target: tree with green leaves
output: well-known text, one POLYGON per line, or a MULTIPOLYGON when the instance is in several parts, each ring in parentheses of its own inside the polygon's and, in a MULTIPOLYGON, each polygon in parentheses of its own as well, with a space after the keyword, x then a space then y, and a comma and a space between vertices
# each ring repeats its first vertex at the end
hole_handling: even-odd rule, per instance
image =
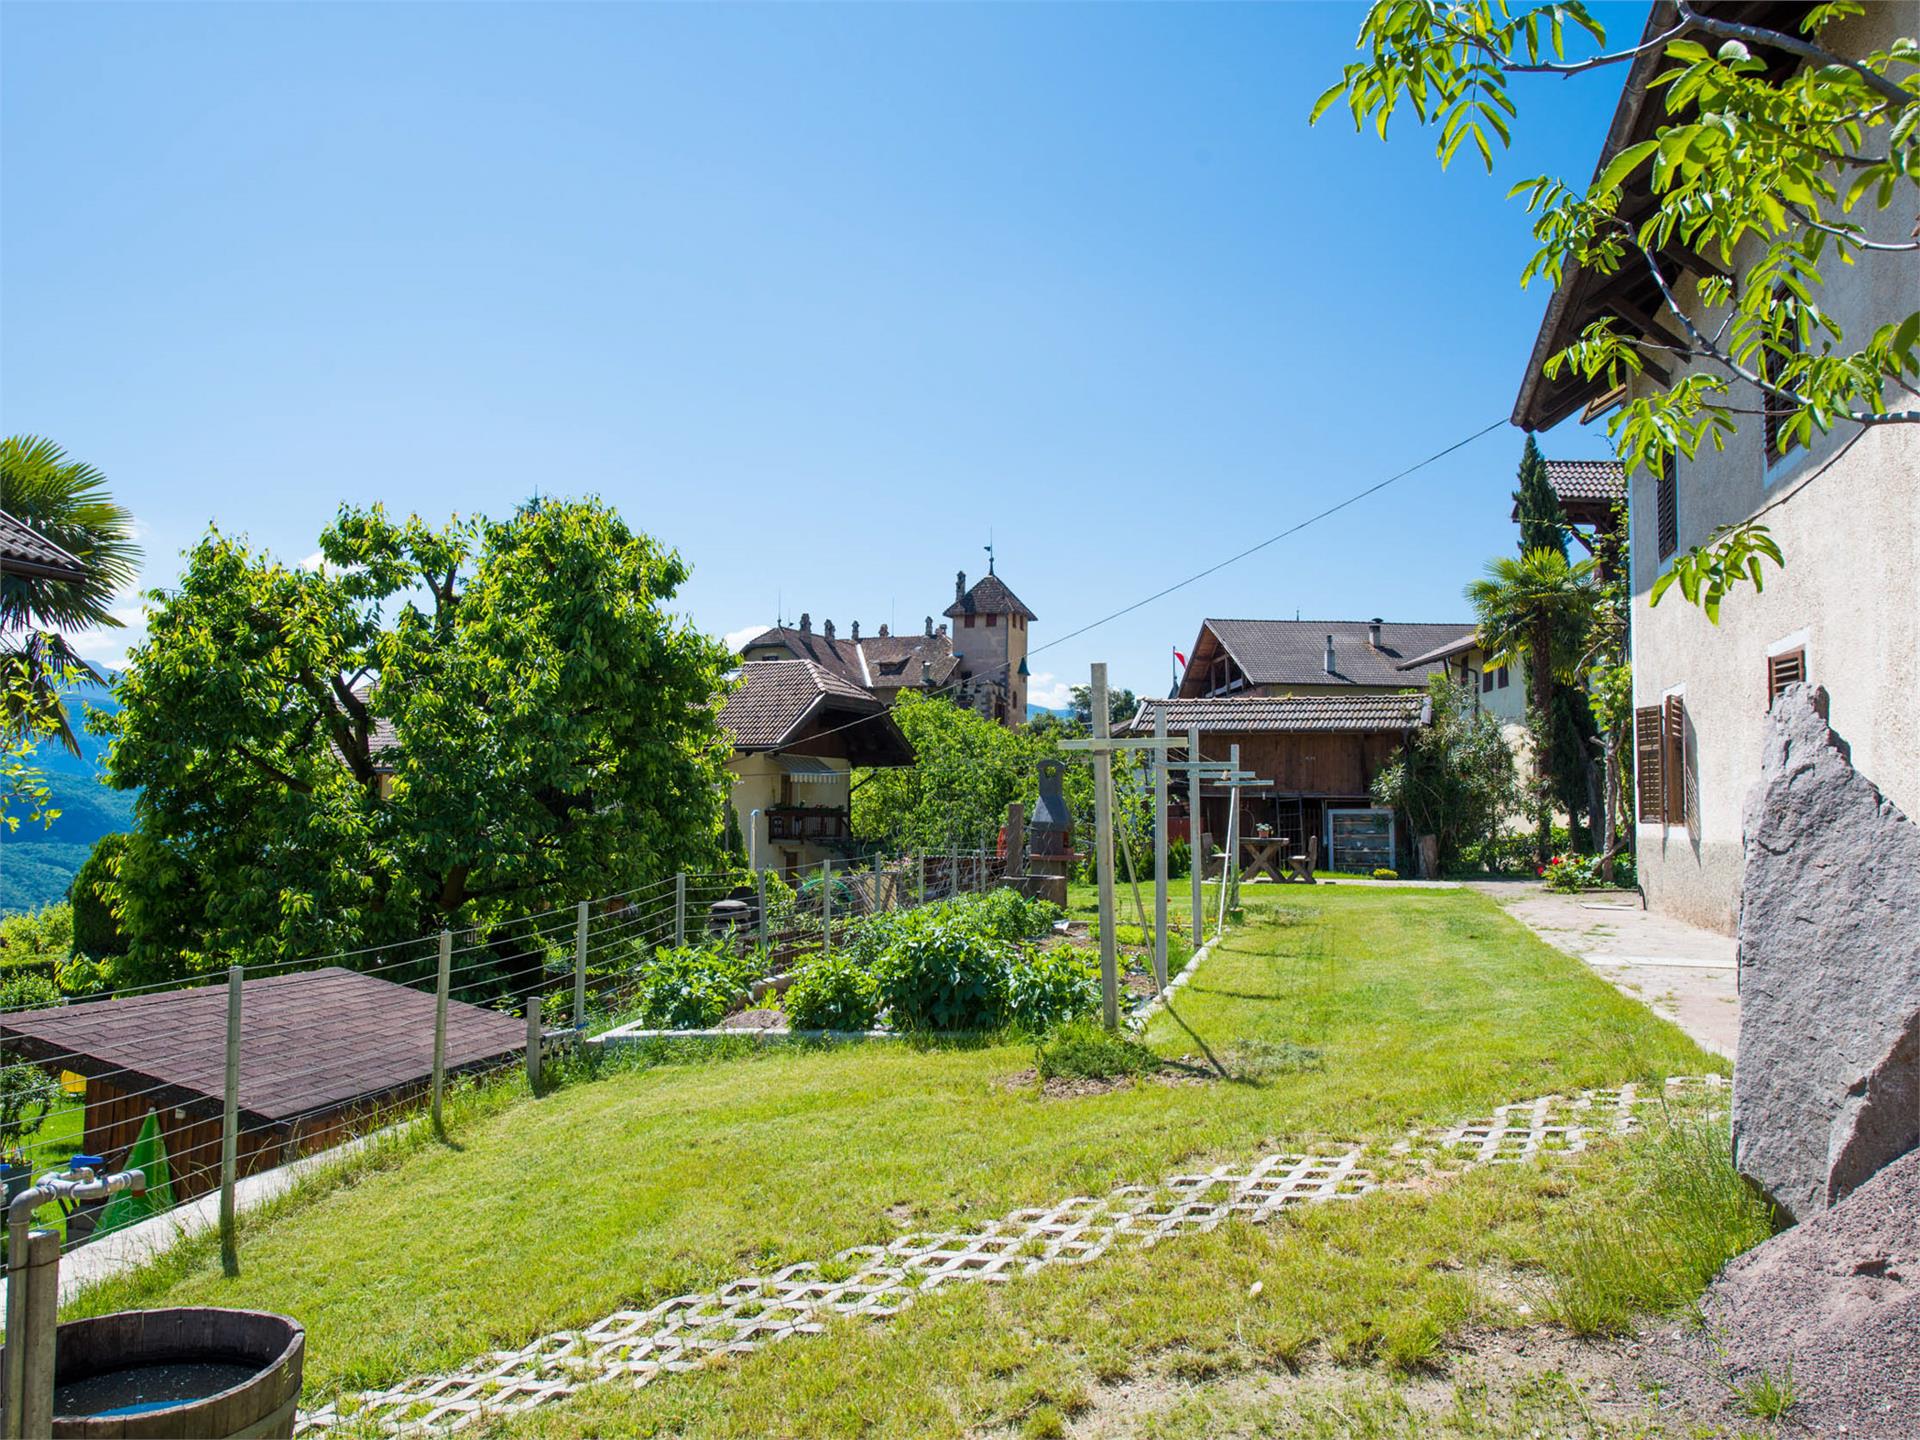
MULTIPOLYGON (((1132 719, 1138 709, 1138 701, 1133 691, 1125 688, 1109 689, 1108 698, 1109 724, 1116 727, 1132 719)), ((1070 686, 1072 720, 1084 732, 1090 732, 1092 723, 1092 692, 1090 684, 1070 686)))
POLYGON ((491 939, 503 977, 515 979, 540 962, 522 931, 533 918, 716 859, 729 744, 716 715, 732 656, 665 608, 689 574, 681 559, 598 502, 532 501, 504 521, 400 522, 380 508, 345 507, 321 536, 318 569, 294 569, 215 530, 193 547, 176 589, 162 594, 119 685, 107 768, 113 785, 140 788, 135 828, 107 886, 128 952, 100 960, 98 983, 115 985, 207 971, 234 961, 304 958, 473 926, 491 939))
POLYGON ((1506 818, 1519 811, 1521 803, 1514 758, 1498 718, 1477 706, 1472 690, 1436 673, 1429 682, 1433 722, 1417 731, 1398 757, 1376 775, 1372 792, 1375 803, 1404 814, 1413 835, 1434 835, 1438 843, 1438 864, 1443 873, 1460 869, 1467 848, 1496 838, 1506 818))
POLYGON ((1551 764, 1555 689, 1558 684, 1576 679, 1591 620, 1593 594, 1586 580, 1589 562, 1571 564, 1565 555, 1549 550, 1533 550, 1516 557, 1500 557, 1489 563, 1485 577, 1470 584, 1464 591, 1477 616, 1477 641, 1493 666, 1525 661, 1529 685, 1528 721, 1534 752, 1537 859, 1543 866, 1550 857, 1554 789, 1551 764))
MULTIPOLYGON (((1576 265, 1601 276, 1640 266, 1656 286, 1668 336, 1603 317, 1545 363, 1549 377, 1564 370, 1614 386, 1648 374, 1664 358, 1686 358, 1691 368, 1618 408, 1608 423, 1626 465, 1658 473, 1669 456, 1723 446, 1737 425, 1767 414, 1787 443, 1807 443, 1815 431, 1920 423, 1920 309, 1887 316, 1869 335, 1848 337, 1821 298, 1832 265, 1889 278, 1887 293, 1904 294, 1920 238, 1869 223, 1875 212, 1907 210, 1920 184, 1920 43, 1908 35, 1871 50, 1842 48, 1835 29, 1866 11, 1852 0, 1806 6, 1789 26, 1693 0, 1658 6, 1643 38, 1610 50, 1604 28, 1579 0, 1521 5, 1507 0, 1375 0, 1356 40, 1362 55, 1314 105, 1314 121, 1338 103, 1384 138, 1396 113, 1438 130, 1437 155, 1444 166, 1470 141, 1489 171, 1519 112, 1508 82, 1518 76, 1563 77, 1648 62, 1663 65, 1650 79, 1668 120, 1651 139, 1625 146, 1584 187, 1541 176, 1512 188, 1527 204, 1539 248, 1522 276, 1559 283, 1576 265), (1707 257, 1719 272, 1698 281, 1699 313, 1681 302, 1662 254, 1679 251, 1707 257)), ((1716 619, 1720 600, 1740 583, 1760 584, 1763 561, 1782 558, 1763 526, 1745 521, 1676 558, 1669 575, 1716 619)))
POLYGON ((60 812, 49 805, 50 791, 32 758, 42 740, 53 738, 75 755, 82 753, 63 695, 75 680, 94 675, 68 639, 75 631, 122 626, 111 610, 117 595, 134 581, 141 552, 132 539, 132 515, 109 497, 104 476, 91 465, 69 459, 53 441, 31 436, 12 436, 0 441, 0 509, 80 562, 84 573, 77 579, 7 572, 0 575, 0 822, 13 831, 21 821, 12 811, 23 808, 28 819, 50 825, 60 812))
POLYGON ((1548 478, 1546 462, 1534 435, 1530 433, 1526 436, 1518 472, 1518 487, 1513 495, 1520 534, 1519 547, 1522 553, 1532 550, 1551 550, 1567 556, 1569 534, 1564 512, 1548 478))
POLYGON ((1594 603, 1587 647, 1581 666, 1598 734, 1603 772, 1601 834, 1597 837, 1602 879, 1611 884, 1617 855, 1632 846, 1632 807, 1622 780, 1625 754, 1632 741, 1633 691, 1629 636, 1631 592, 1621 544, 1626 531, 1626 505, 1620 502, 1614 506, 1613 524, 1599 532, 1593 570, 1594 603))

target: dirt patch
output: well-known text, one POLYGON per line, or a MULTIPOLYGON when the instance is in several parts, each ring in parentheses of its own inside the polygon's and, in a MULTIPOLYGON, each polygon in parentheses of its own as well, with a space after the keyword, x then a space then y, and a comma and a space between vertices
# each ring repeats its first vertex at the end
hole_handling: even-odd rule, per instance
MULTIPOLYGON (((1221 1078, 1216 1074, 1169 1064, 1145 1077, 1124 1076, 1104 1079, 1086 1077, 1054 1076, 1039 1085, 1040 1093, 1047 1098, 1068 1098, 1109 1093, 1130 1088, 1137 1083, 1177 1086, 1208 1083, 1221 1078)), ((1002 1078, 997 1082, 1001 1088, 1010 1091, 1034 1089, 1038 1080, 1038 1069, 1029 1068, 1002 1078)))
POLYGON ((771 1008, 751 1008, 727 1016, 722 1020, 720 1028, 732 1030, 753 1031, 771 1030, 784 1027, 788 1021, 784 1011, 771 1008))
POLYGON ((1819 1213, 1729 1263, 1700 1303, 1702 1324, 1664 1324, 1649 1336, 1645 1353, 1648 1372, 1714 1419, 1744 1419, 1747 1398, 1763 1380, 1791 1384, 1794 1401, 1784 1420, 1799 1433, 1848 1436, 1848 1440, 1912 1440, 1920 1409, 1920 1151, 1912 1151, 1889 1165, 1835 1208, 1819 1213))

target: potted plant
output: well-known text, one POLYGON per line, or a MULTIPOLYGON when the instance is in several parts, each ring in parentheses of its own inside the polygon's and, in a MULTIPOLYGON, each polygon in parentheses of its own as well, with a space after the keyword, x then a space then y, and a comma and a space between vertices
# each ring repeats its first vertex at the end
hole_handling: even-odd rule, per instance
POLYGON ((24 1142, 45 1120, 59 1092, 57 1084, 36 1066, 15 1060, 0 1067, 0 1178, 4 1179, 6 1198, 10 1201, 31 1184, 32 1172, 24 1152, 24 1142))

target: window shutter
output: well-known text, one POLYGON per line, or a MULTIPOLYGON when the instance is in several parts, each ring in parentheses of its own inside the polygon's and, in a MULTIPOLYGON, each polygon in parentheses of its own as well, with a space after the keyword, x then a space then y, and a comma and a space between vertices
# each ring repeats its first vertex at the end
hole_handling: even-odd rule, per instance
POLYGON ((1804 681, 1806 677, 1805 649, 1798 649, 1780 655, 1769 657, 1767 661, 1767 684, 1769 709, 1773 702, 1788 685, 1804 681))
POLYGON ((1683 699, 1677 696, 1668 698, 1664 704, 1662 773, 1665 784, 1664 814, 1669 824, 1687 824, 1693 818, 1689 810, 1685 747, 1686 717, 1683 699))
POLYGON ((1663 460, 1661 470, 1656 482, 1656 495, 1658 558, 1663 561, 1677 551, 1677 456, 1669 449, 1663 460))
POLYGON ((1639 821, 1646 823, 1662 823, 1665 819, 1662 771, 1663 745, 1662 709, 1658 706, 1639 707, 1635 712, 1635 749, 1639 821))

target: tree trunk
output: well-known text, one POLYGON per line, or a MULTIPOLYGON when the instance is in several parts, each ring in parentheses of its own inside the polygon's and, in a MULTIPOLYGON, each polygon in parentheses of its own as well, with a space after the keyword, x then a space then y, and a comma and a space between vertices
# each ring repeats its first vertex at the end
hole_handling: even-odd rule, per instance
POLYGON ((1617 832, 1619 784, 1619 739, 1617 727, 1609 726, 1603 737, 1604 811, 1600 872, 1603 882, 1610 885, 1614 882, 1615 855, 1617 843, 1617 832))
POLYGON ((1551 857, 1552 824, 1551 747, 1553 730, 1551 708, 1553 688, 1551 630, 1544 620, 1536 624, 1528 657, 1533 703, 1537 717, 1535 741, 1535 771, 1537 818, 1536 860, 1543 870, 1551 857))

